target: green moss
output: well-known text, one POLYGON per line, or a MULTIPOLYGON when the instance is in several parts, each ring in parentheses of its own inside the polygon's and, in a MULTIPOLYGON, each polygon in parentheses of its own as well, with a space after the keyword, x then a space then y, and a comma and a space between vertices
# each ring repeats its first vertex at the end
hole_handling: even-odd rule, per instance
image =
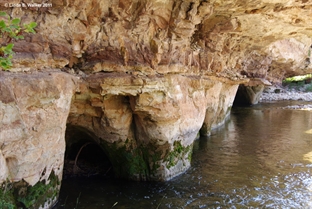
POLYGON ((162 154, 162 151, 157 151, 157 146, 153 144, 139 145, 138 147, 133 140, 127 140, 123 143, 119 142, 120 143, 114 142, 115 143, 102 142, 101 145, 104 149, 106 153, 109 157, 114 169, 115 175, 116 177, 121 178, 137 180, 149 180, 153 177, 160 167, 160 163, 162 154))
POLYGON ((15 209, 16 207, 15 200, 13 194, 12 184, 7 182, 6 182, 2 184, 0 190, 0 208, 3 209, 15 209))
POLYGON ((190 163, 192 159, 193 149, 189 149, 191 150, 188 152, 188 159, 190 163))
POLYGON ((148 168, 149 174, 149 176, 155 176, 155 172, 156 174, 160 167, 160 162, 162 161, 162 157, 163 151, 162 152, 163 147, 160 146, 155 144, 150 143, 150 144, 143 146, 143 145, 139 147, 142 153, 148 168))
POLYGON ((173 150, 168 142, 161 145, 157 144, 157 141, 144 144, 137 145, 135 140, 126 140, 126 142, 119 142, 109 143, 102 140, 101 145, 103 147, 113 166, 116 177, 121 178, 137 180, 155 180, 163 177, 159 176, 159 169, 161 169, 161 163, 165 162, 168 169, 169 168, 175 166, 179 160, 191 161, 192 155, 192 145, 187 146, 183 146, 179 140, 173 143, 173 150))
POLYGON ((190 162, 192 155, 192 145, 191 145, 184 147, 181 143, 180 141, 175 141, 173 145, 173 150, 168 152, 166 159, 165 157, 165 162, 167 162, 167 167, 168 169, 174 166, 178 163, 178 161, 182 159, 187 155, 187 158, 190 162))
POLYGON ((28 185, 25 181, 19 182, 15 184, 15 192, 16 200, 21 203, 27 208, 38 208, 43 205, 47 202, 52 200, 58 197, 60 181, 53 171, 52 171, 48 179, 48 183, 44 180, 40 182, 37 183, 33 186, 28 185))
POLYGON ((148 172, 147 165, 143 157, 143 154, 141 150, 134 145, 136 144, 131 143, 129 139, 125 143, 121 143, 113 142, 115 143, 102 142, 101 145, 102 146, 109 157, 114 169, 115 175, 120 178, 126 178, 130 179, 145 178, 148 172))

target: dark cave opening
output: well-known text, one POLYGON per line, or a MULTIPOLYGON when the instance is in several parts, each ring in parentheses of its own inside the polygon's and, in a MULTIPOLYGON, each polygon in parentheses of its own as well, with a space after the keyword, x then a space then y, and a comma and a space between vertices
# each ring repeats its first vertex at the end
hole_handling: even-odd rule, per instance
POLYGON ((264 85, 260 85, 250 86, 242 84, 239 85, 239 86, 233 102, 233 107, 238 106, 243 106, 241 107, 247 106, 251 106, 259 103, 260 99, 261 96, 264 89, 264 85))
POLYGON ((93 134, 82 128, 68 125, 66 131, 65 137, 66 143, 66 148, 64 161, 63 178, 78 177, 84 177, 101 176, 109 178, 114 176, 112 165, 108 157, 105 152, 98 143, 98 140, 93 134))
POLYGON ((246 91, 246 89, 244 85, 240 84, 237 90, 233 103, 233 107, 250 106, 251 104, 249 100, 248 99, 248 95, 246 91))

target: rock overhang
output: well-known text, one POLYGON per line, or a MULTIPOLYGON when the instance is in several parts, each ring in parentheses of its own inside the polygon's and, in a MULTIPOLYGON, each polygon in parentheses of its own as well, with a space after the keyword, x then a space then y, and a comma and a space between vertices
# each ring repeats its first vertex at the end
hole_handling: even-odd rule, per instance
MULTIPOLYGON (((21 17, 23 22, 37 21, 36 35, 27 35, 24 41, 15 42, 16 52, 13 71, 30 71, 26 73, 1 73, 1 92, 7 92, 1 95, 0 116, 2 125, 8 122, 8 102, 18 112, 20 107, 33 107, 23 109, 25 118, 38 115, 36 119, 38 127, 27 126, 22 131, 21 137, 29 132, 34 134, 26 138, 29 146, 20 149, 26 153, 31 144, 38 143, 36 138, 45 137, 52 132, 44 133, 44 126, 50 119, 43 119, 44 112, 49 112, 47 103, 51 103, 62 123, 52 122, 56 125, 62 125, 59 131, 54 131, 60 143, 54 146, 60 148, 57 153, 59 157, 56 165, 61 165, 61 156, 64 151, 64 124, 77 125, 94 134, 96 139, 107 151, 112 150, 108 156, 124 162, 123 164, 112 162, 117 169, 121 168, 120 177, 144 180, 167 180, 183 172, 190 166, 191 154, 191 145, 200 129, 202 135, 208 135, 211 129, 223 123, 230 110, 238 85, 250 81, 247 85, 265 81, 275 83, 288 76, 311 72, 311 44, 312 31, 311 14, 312 2, 307 0, 283 2, 279 0, 271 1, 204 1, 194 0, 166 1, 162 0, 140 1, 123 0, 117 1, 83 0, 54 1, 51 8, 33 8, 28 10, 21 8, 5 8, 12 17, 21 17), (3 79, 14 75, 20 80, 21 93, 10 94, 11 88, 3 79), (74 74, 73 78, 65 73, 58 77, 60 69, 74 74), (46 77, 40 81, 40 73, 51 73, 46 77), (55 72, 47 72, 51 67, 58 68, 55 72), (58 90, 67 86, 66 92, 58 90), (34 91, 39 91, 34 100, 34 91), (43 134, 36 137, 38 131, 43 134)), ((25 178, 33 187, 41 180, 48 180, 51 172, 56 173, 60 179, 60 171, 50 165, 44 173, 44 165, 39 168, 33 177, 28 178, 28 174, 15 173, 20 179, 25 178)), ((1 182, 5 181, 16 164, 7 149, 1 149, 1 182), (14 166, 4 166, 8 163, 14 166)), ((1 130, 1 137, 8 130, 14 132, 15 119, 11 118, 12 129, 1 130)), ((39 155, 34 152, 28 159, 34 163, 39 155)), ((16 154, 16 159, 20 160, 25 156, 16 154)), ((25 167, 25 173, 35 171, 25 167)), ((5 134, 5 139, 12 137, 5 134)), ((6 145, 15 147, 14 143, 6 145)), ((54 185, 57 191, 59 185, 54 185)))
POLYGON ((87 2, 77 1, 70 1, 66 3, 59 1, 52 2, 54 6, 44 9, 34 8, 30 10, 19 8, 6 8, 11 16, 22 18, 23 22, 34 20, 38 21, 37 34, 28 36, 25 41, 16 42, 15 70, 30 67, 73 67, 88 72, 128 70, 128 66, 137 68, 147 73, 153 74, 155 70, 165 72, 174 72, 179 68, 170 66, 182 65, 177 73, 181 71, 196 75, 209 75, 231 77, 238 75, 244 75, 251 78, 264 78, 273 82, 278 82, 285 77, 300 74, 311 73, 310 58, 308 54, 312 42, 311 7, 311 1, 234 1, 212 1, 208 2, 199 0, 185 1, 161 1, 157 0, 149 1, 128 1, 122 0, 114 2, 91 0, 87 2))

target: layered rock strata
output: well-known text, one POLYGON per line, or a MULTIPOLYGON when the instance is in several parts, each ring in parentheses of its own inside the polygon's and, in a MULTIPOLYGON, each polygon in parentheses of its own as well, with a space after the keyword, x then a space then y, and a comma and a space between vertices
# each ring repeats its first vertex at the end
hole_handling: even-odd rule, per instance
MULTIPOLYGON (((25 40, 19 41, 15 43, 16 56, 14 62, 15 70, 28 70, 33 67, 39 68, 52 67, 76 66, 81 69, 93 71, 100 71, 104 69, 111 71, 127 71, 127 66, 136 66, 144 71, 149 71, 160 66, 167 66, 163 70, 172 72, 171 65, 180 65, 184 71, 189 73, 214 75, 236 79, 243 75, 252 78, 264 78, 272 82, 277 82, 288 76, 311 73, 311 47, 312 43, 311 2, 307 0, 301 1, 287 1, 277 0, 273 2, 263 0, 238 2, 214 0, 209 2, 197 0, 170 0, 166 1, 154 0, 120 0, 112 1, 90 0, 71 0, 65 1, 55 0, 51 2, 52 6, 43 8, 3 7, 5 5, 19 5, 20 0, 5 0, 1 6, 14 18, 22 18, 22 23, 32 21, 38 22, 37 34, 26 36, 25 40)), ((31 2, 26 0, 23 3, 31 2)))
MULTIPOLYGON (((17 7, 23 3, 43 3, 39 0, 4 0, 0 5, 12 18, 21 18, 21 24, 31 21, 37 21, 36 34, 25 35, 25 39, 14 42, 15 55, 11 72, 1 73, 0 82, 1 89, 0 118, 0 178, 2 196, 11 204, 19 203, 28 208, 48 208, 54 203, 58 192, 65 149, 65 141, 64 136, 66 124, 81 129, 103 147, 113 164, 115 173, 121 177, 145 180, 165 180, 184 172, 190 165, 192 143, 198 132, 207 135, 211 129, 222 123, 229 112, 238 85, 244 83, 252 89, 252 97, 259 94, 247 79, 262 79, 272 83, 279 83, 284 77, 312 72, 311 56, 312 42, 311 1, 307 0, 298 1, 266 0, 227 1, 215 0, 210 1, 192 0, 103 0, 51 0, 48 7, 17 7), (75 75, 61 73, 61 69, 75 75)), ((1 47, 6 40, 0 39, 1 47)))

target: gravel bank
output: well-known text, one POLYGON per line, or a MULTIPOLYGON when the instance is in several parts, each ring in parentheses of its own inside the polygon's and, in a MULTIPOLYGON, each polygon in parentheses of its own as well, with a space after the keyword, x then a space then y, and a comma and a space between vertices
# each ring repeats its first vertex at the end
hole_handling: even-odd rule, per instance
MULTIPOLYGON (((265 89, 260 98, 260 102, 271 101, 291 100, 296 101, 301 101, 312 102, 312 92, 310 92, 296 91, 278 87, 269 87, 265 89)), ((294 109, 307 110, 312 111, 312 103, 310 104, 300 105, 292 105, 284 107, 282 108, 285 109, 294 109)))
POLYGON ((284 100, 303 101, 312 101, 312 92, 307 92, 306 90, 308 85, 304 85, 299 88, 298 86, 295 90, 295 88, 290 88, 287 86, 267 86, 264 90, 260 98, 260 101, 275 101, 284 100))
POLYGON ((261 97, 260 100, 261 101, 270 101, 287 100, 295 100, 308 101, 312 101, 312 92, 295 92, 285 91, 287 92, 273 93, 264 92, 261 97))

